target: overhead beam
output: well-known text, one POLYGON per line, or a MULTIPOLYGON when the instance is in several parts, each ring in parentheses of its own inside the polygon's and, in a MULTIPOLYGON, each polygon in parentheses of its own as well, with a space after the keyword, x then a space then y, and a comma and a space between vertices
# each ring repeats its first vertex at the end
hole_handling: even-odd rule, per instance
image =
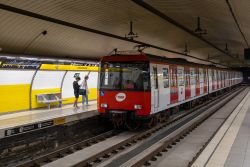
POLYGON ((77 29, 105 36, 133 43, 143 45, 149 46, 149 47, 164 51, 180 55, 198 60, 206 62, 209 62, 215 65, 219 65, 224 66, 223 64, 218 63, 204 59, 196 57, 191 55, 176 51, 161 47, 147 43, 136 40, 130 39, 124 37, 109 33, 86 27, 72 23, 54 18, 47 16, 39 14, 29 11, 14 7, 0 3, 0 9, 18 14, 34 18, 45 21, 60 25, 77 29))
POLYGON ((230 0, 226 0, 227 5, 232 16, 236 24, 238 29, 246 44, 249 49, 249 44, 242 30, 241 29, 237 19, 234 13, 231 5, 229 1, 230 0))

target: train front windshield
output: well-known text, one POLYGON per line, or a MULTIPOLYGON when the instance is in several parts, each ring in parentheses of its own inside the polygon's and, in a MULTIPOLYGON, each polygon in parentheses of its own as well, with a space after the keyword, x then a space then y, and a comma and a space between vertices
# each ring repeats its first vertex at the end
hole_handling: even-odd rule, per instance
POLYGON ((114 62, 105 62, 101 64, 100 79, 100 89, 105 90, 129 90, 142 91, 146 91, 150 89, 150 78, 149 67, 149 63, 136 63, 118 62, 120 63, 114 62))

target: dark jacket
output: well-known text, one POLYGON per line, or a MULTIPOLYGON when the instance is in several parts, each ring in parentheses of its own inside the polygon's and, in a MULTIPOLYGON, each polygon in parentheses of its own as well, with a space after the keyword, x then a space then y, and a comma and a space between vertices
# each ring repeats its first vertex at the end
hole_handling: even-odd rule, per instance
POLYGON ((74 92, 79 92, 80 86, 76 80, 75 82, 74 80, 73 85, 74 92))

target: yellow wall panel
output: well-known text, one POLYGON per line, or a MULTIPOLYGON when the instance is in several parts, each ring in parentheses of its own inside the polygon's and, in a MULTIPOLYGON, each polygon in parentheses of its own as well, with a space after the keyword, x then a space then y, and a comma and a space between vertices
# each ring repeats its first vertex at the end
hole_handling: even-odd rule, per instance
POLYGON ((88 99, 91 100, 96 100, 97 98, 97 88, 89 88, 89 92, 88 99))
POLYGON ((99 67, 95 66, 85 66, 71 65, 67 65, 51 64, 42 64, 40 68, 42 70, 65 70, 63 71, 67 70, 72 71, 70 70, 77 71, 98 71, 99 69, 99 67))
MULTIPOLYGON (((29 98, 30 84, 21 84, 17 85, 0 85, 0 112, 9 112, 23 110, 29 110, 29 98)), ((60 88, 54 88, 52 89, 48 89, 32 90, 31 99, 32 103, 32 107, 33 109, 42 107, 46 107, 46 105, 45 104, 37 103, 36 95, 38 94, 53 93, 60 93, 60 88)), ((89 91, 89 100, 96 100, 97 98, 97 89, 95 88, 90 88, 89 91)), ((74 97, 70 98, 65 98, 63 102, 63 104, 69 104, 74 102, 74 97)), ((80 95, 79 102, 83 101, 80 95)), ((52 103, 52 105, 58 105, 58 103, 52 103)))
POLYGON ((29 98, 30 84, 20 84, 18 85, 0 85, 0 112, 8 112, 21 110, 25 110, 29 109, 29 98))
MULTIPOLYGON (((31 99, 32 103, 32 107, 33 109, 35 108, 44 107, 48 106, 46 104, 38 103, 37 104, 37 99, 36 95, 40 94, 55 93, 60 93, 60 88, 52 88, 50 89, 44 89, 32 90, 31 99)), ((53 105, 58 105, 58 103, 56 102, 54 103, 50 103, 53 105)))

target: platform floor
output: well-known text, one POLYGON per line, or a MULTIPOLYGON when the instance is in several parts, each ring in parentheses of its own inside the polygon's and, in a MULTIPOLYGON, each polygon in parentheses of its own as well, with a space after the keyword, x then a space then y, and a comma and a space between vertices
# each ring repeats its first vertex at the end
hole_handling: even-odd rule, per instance
POLYGON ((0 115, 0 138, 2 138, 15 135, 21 133, 26 132, 37 129, 66 123, 81 119, 87 118, 98 114, 97 110, 96 101, 90 101, 89 106, 82 108, 81 104, 79 102, 79 109, 75 110, 72 106, 74 104, 68 105, 66 105, 61 108, 44 109, 30 110, 13 113, 8 114, 0 115))
POLYGON ((216 134, 191 167, 224 167, 250 167, 250 92, 247 95, 230 116, 216 134))

